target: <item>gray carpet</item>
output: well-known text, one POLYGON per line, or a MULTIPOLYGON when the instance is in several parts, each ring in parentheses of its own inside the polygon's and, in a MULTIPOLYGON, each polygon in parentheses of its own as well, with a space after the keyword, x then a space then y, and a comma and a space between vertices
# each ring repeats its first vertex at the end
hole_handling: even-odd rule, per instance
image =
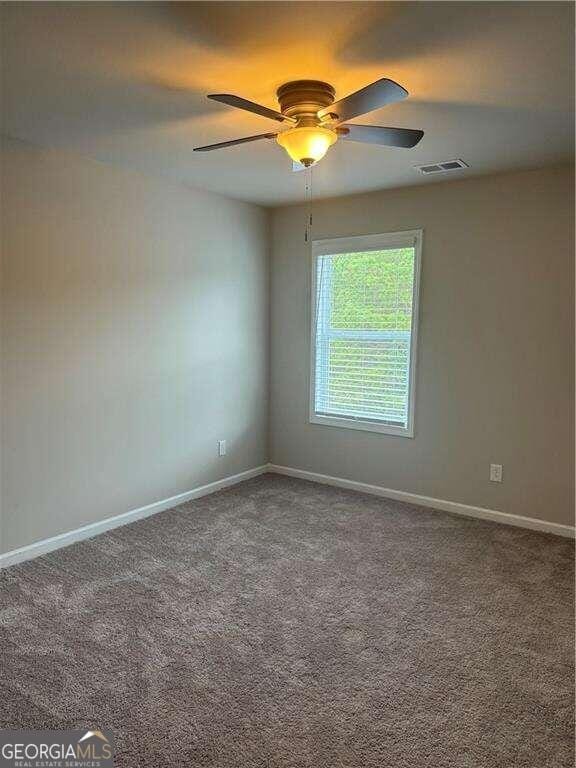
POLYGON ((278 476, 268 475, 2 572, 0 614, 0 725, 35 728, 104 727, 115 732, 119 768, 563 768, 573 765, 572 545, 569 540, 443 513, 278 476))

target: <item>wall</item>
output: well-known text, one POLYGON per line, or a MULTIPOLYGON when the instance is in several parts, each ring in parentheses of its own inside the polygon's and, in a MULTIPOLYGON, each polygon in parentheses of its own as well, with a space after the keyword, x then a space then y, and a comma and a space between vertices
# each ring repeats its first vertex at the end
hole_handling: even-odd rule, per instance
POLYGON ((453 501, 566 524, 573 523, 574 502, 573 317, 574 255, 573 224, 573 167, 564 166, 321 201, 314 204, 314 237, 324 238, 424 228, 419 353, 417 373, 414 439, 308 424, 309 332, 309 253, 303 241, 305 214, 301 206, 278 208, 273 214, 271 425, 271 462, 278 464, 453 501), (504 464, 504 483, 495 485, 488 480, 490 462, 504 464))
POLYGON ((264 209, 157 180, 64 153, 5 140, 2 155, 3 341, 2 392, 2 551, 7 551, 162 499, 261 464, 267 460, 268 328, 268 216, 264 209), (220 437, 228 440, 228 456, 218 459, 216 445, 220 437))
MULTIPOLYGON (((267 462, 268 389, 268 216, 262 209, 77 157, 6 139, 2 147, 2 519, 0 551, 4 552, 153 502, 267 462), (217 458, 216 440, 228 439, 228 456, 217 458)), ((274 463, 561 523, 573 522, 573 168, 561 167, 315 202, 315 237, 331 237, 424 227, 424 244, 414 440, 308 424, 309 255, 303 242, 304 210, 298 206, 276 209, 273 214, 272 353, 270 423, 271 459, 274 463), (488 482, 488 463, 504 463, 504 483, 488 482)))

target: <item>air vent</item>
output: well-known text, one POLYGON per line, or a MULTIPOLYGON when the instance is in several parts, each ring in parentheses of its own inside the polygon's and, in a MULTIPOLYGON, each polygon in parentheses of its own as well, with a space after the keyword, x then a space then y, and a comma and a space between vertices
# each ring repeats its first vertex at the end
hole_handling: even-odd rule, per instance
POLYGON ((467 168, 469 167, 462 159, 455 159, 453 160, 445 161, 437 163, 431 163, 423 165, 414 166, 416 170, 420 171, 423 174, 427 175, 431 174, 451 172, 467 168))

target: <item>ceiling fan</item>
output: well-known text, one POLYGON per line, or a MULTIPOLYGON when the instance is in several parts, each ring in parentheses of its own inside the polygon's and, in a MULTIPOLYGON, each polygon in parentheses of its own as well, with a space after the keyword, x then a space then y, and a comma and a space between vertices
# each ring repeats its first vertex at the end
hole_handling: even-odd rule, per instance
POLYGON ((408 96, 408 91, 391 79, 383 78, 335 102, 335 89, 328 83, 312 80, 302 80, 287 82, 276 91, 280 112, 231 94, 208 94, 210 99, 272 119, 291 126, 280 132, 270 132, 195 148, 194 151, 205 152, 264 139, 274 139, 284 148, 295 163, 294 171, 310 166, 320 160, 337 140, 341 139, 392 147, 413 148, 425 134, 421 130, 361 125, 346 122, 351 119, 389 104, 400 101, 408 96))

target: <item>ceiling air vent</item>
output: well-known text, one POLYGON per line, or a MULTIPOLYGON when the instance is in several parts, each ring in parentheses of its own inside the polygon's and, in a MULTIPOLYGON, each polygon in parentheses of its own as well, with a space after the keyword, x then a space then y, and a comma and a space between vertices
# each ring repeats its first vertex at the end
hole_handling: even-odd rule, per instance
POLYGON ((439 173, 443 173, 455 171, 467 168, 469 167, 463 160, 459 159, 452 160, 415 166, 415 169, 426 175, 439 173))

